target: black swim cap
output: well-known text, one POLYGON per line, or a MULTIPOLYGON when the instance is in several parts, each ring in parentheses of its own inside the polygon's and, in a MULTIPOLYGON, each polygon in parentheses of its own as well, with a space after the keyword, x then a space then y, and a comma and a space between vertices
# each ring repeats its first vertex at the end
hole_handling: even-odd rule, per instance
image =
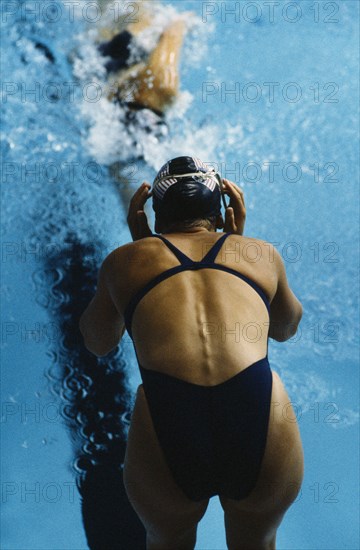
POLYGON ((203 219, 221 214, 221 198, 220 185, 215 170, 209 167, 199 159, 195 157, 182 156, 168 161, 159 171, 153 183, 153 198, 152 205, 158 219, 166 223, 195 219, 203 219))

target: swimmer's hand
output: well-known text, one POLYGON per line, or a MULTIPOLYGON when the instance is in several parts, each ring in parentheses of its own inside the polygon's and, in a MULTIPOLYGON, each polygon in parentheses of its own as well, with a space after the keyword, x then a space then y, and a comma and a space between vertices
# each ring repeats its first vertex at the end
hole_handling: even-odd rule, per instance
POLYGON ((151 188, 150 184, 143 182, 142 184, 133 196, 130 202, 127 219, 130 232, 134 241, 147 237, 152 236, 152 232, 149 226, 146 214, 144 210, 144 206, 147 199, 151 196, 150 189, 151 188))
POLYGON ((230 197, 229 205, 226 209, 225 214, 224 232, 235 233, 233 234, 243 235, 246 216, 246 210, 243 191, 234 183, 224 178, 222 178, 224 193, 230 197))

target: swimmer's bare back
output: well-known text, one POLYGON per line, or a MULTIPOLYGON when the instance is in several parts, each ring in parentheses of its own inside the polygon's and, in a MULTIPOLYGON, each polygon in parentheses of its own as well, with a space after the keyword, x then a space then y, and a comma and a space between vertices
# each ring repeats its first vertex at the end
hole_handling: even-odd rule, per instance
MULTIPOLYGON (((270 328, 268 311, 254 289, 245 282, 229 273, 215 269, 192 270, 179 273, 156 286, 137 304, 132 321, 132 333, 140 366, 190 383, 205 386, 215 386, 230 379, 267 355, 267 336, 283 341, 293 335, 301 317, 301 306, 288 285, 282 259, 271 244, 242 235, 243 197, 236 186, 227 180, 223 180, 232 207, 226 215, 224 231, 231 233, 216 257, 216 262, 238 272, 252 280, 264 291, 270 302, 270 328)), ((299 492, 303 475, 303 454, 299 431, 289 397, 278 375, 272 371, 271 406, 266 444, 259 475, 255 487, 245 499, 237 500, 219 495, 224 510, 227 544, 230 549, 275 549, 276 531, 285 513, 299 492)), ((194 548, 197 524, 206 511, 208 499, 196 502, 187 498, 175 482, 158 441, 143 388, 139 386, 129 434, 124 471, 124 481, 129 498, 147 531, 147 548, 152 550, 170 548, 194 548)), ((117 249, 106 258, 100 271, 97 294, 84 314, 80 325, 87 347, 97 355, 105 355, 118 343, 124 331, 124 311, 131 297, 154 277, 180 263, 160 239, 149 236, 142 210, 148 192, 144 184, 138 191, 129 216, 133 234, 141 227, 142 237, 117 249)), ((199 261, 221 236, 218 232, 196 227, 190 231, 169 233, 162 235, 195 262, 199 261)))

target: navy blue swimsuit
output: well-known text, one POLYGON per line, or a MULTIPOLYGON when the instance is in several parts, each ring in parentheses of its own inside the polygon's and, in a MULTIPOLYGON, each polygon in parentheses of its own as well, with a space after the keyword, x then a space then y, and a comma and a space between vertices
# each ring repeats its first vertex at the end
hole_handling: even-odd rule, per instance
MULTIPOLYGON (((245 498, 256 485, 265 449, 269 421, 272 385, 272 375, 267 356, 224 382, 213 386, 204 386, 188 382, 166 374, 144 368, 139 365, 144 389, 155 431, 167 463, 175 481, 189 499, 198 501, 219 495, 238 500, 245 498)), ((224 233, 200 262, 194 262, 161 235, 152 235, 161 239, 178 258, 180 265, 169 269, 149 281, 130 301, 125 310, 124 317, 128 333, 132 338, 131 323, 136 306, 149 291, 164 280, 181 271, 204 269, 217 269, 235 275, 247 283, 261 296, 269 312, 269 301, 263 290, 253 281, 239 272, 224 265, 215 263, 216 256, 229 233, 224 233)))

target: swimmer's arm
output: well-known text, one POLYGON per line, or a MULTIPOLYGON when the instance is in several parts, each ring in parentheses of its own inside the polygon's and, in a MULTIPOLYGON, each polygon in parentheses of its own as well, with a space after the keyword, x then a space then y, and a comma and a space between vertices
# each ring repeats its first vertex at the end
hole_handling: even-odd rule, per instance
POLYGON ((99 272, 97 288, 95 295, 80 318, 79 327, 84 339, 84 344, 87 349, 94 354, 99 357, 105 356, 118 345, 124 333, 125 329, 124 319, 119 313, 111 297, 108 284, 109 272, 109 255, 103 263, 99 272))
POLYGON ((144 206, 146 202, 152 194, 150 191, 150 184, 144 181, 134 194, 130 202, 127 218, 127 220, 130 232, 134 241, 147 237, 152 236, 152 232, 149 226, 146 214, 144 210, 144 206))
POLYGON ((270 318, 269 337, 281 342, 285 341, 295 335, 298 326, 302 317, 302 305, 290 288, 287 280, 285 268, 282 258, 274 247, 274 260, 277 273, 278 282, 276 292, 270 304, 270 318))

